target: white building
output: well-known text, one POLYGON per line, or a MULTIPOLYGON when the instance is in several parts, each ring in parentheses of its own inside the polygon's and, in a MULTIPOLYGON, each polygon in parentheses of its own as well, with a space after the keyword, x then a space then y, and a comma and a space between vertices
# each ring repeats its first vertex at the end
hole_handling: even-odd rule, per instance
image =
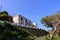
POLYGON ((36 27, 36 25, 31 22, 30 20, 21 15, 15 15, 13 18, 13 22, 18 25, 20 26, 24 26, 27 27, 36 28, 36 27), (35 25, 34 27, 33 25, 34 25, 35 25))

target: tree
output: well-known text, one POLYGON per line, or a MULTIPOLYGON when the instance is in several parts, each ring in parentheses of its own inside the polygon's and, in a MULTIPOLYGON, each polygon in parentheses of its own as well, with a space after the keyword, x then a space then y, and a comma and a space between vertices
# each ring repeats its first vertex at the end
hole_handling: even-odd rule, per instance
POLYGON ((43 24, 47 27, 51 27, 53 29, 50 36, 50 40, 52 40, 55 33, 58 29, 57 28, 59 27, 60 21, 60 12, 57 12, 57 14, 51 16, 47 16, 41 19, 43 20, 41 20, 42 24, 43 24))
POLYGON ((7 11, 4 11, 0 12, 0 20, 5 21, 13 22, 12 19, 12 17, 8 15, 8 12, 7 11))

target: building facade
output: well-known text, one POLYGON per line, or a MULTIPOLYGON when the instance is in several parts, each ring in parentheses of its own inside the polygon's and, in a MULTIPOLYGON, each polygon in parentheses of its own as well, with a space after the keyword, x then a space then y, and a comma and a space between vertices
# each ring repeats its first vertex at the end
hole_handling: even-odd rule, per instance
POLYGON ((36 28, 35 24, 34 26, 32 22, 33 21, 31 21, 23 16, 21 15, 15 15, 13 18, 13 22, 18 25, 20 26, 24 26, 27 27, 36 28))

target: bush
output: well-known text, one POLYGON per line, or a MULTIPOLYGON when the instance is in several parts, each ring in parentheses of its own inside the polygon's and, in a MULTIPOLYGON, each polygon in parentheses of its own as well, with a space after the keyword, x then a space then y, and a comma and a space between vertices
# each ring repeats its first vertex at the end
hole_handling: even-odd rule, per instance
MULTIPOLYGON (((40 38, 42 38, 42 40, 49 40, 50 38, 49 34, 40 38)), ((60 40, 60 36, 56 35, 54 35, 53 40, 60 40)))
POLYGON ((49 40, 50 37, 49 34, 40 38, 42 38, 42 40, 49 40))
POLYGON ((17 26, 14 26, 9 23, 5 22, 3 22, 1 23, 0 21, 0 40, 34 40, 35 38, 36 37, 32 38, 34 37, 29 33, 17 26))
POLYGON ((53 40, 60 40, 60 36, 56 35, 55 34, 53 40))

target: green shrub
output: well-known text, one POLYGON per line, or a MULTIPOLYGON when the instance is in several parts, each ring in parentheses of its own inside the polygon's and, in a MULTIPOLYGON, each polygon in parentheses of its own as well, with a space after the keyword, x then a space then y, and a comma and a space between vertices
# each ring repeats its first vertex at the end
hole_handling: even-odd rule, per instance
POLYGON ((55 34, 53 40, 60 40, 60 36, 56 35, 55 34))
MULTIPOLYGON (((50 38, 49 34, 47 35, 42 37, 42 40, 49 40, 50 38)), ((54 35, 53 40, 60 40, 60 36, 56 35, 54 35)))
POLYGON ((50 34, 46 35, 40 38, 42 38, 42 40, 49 40, 50 36, 48 35, 50 34))
POLYGON ((31 34, 17 26, 14 26, 9 23, 5 22, 0 22, 0 40, 34 40, 35 38, 36 37, 31 35, 31 34))

